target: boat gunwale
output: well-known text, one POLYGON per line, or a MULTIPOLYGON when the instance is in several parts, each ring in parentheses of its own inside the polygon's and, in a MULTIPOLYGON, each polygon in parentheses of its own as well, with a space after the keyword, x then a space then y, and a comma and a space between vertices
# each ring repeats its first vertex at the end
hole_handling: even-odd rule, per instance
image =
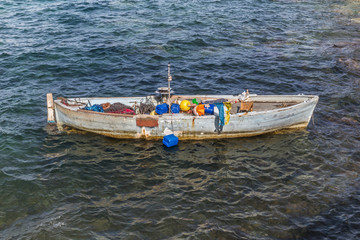
MULTIPOLYGON (((200 118, 204 119, 208 118, 211 119, 215 118, 215 115, 207 115, 201 116, 178 114, 172 114, 168 113, 161 115, 138 114, 136 115, 113 113, 98 112, 89 110, 82 109, 78 106, 68 106, 62 103, 61 100, 58 99, 53 101, 55 104, 74 112, 81 112, 91 114, 98 114, 104 116, 110 116, 132 118, 145 118, 143 117, 158 119, 174 119, 172 118, 181 119, 187 119, 200 118)), ((286 99, 286 97, 301 97, 305 98, 304 101, 299 102, 293 105, 279 108, 262 111, 241 112, 234 114, 230 114, 230 117, 234 117, 253 116, 274 112, 278 112, 285 111, 300 107, 305 104, 312 102, 318 102, 319 97, 316 95, 257 95, 257 97, 275 97, 279 96, 282 98, 286 99)), ((101 97, 99 98, 84 98, 89 100, 94 99, 107 99, 112 98, 110 99, 116 98, 123 99, 136 98, 134 97, 101 97)), ((226 95, 211 95, 214 96, 228 96, 226 95)), ((203 96, 201 95, 190 95, 193 96, 203 96)), ((261 102, 267 102, 265 101, 258 101, 261 102)), ((287 102, 285 101, 278 101, 281 102, 287 102)), ((188 95, 184 97, 189 97, 188 95)))

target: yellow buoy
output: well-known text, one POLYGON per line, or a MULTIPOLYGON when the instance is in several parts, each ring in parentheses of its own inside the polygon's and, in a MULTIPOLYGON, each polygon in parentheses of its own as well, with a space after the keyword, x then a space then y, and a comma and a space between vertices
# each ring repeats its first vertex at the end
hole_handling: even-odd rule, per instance
POLYGON ((181 111, 186 111, 190 110, 190 103, 191 105, 190 101, 186 100, 182 100, 184 101, 181 101, 180 106, 181 111))

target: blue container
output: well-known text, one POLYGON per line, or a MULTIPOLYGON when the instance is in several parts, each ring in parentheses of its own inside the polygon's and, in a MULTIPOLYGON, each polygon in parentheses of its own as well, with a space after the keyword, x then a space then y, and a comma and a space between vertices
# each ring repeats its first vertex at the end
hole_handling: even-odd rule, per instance
POLYGON ((157 105, 155 110, 157 114, 161 115, 165 113, 168 113, 169 112, 169 108, 168 104, 165 103, 157 105))
POLYGON ((163 140, 163 144, 168 147, 172 147, 177 145, 178 143, 178 137, 177 137, 173 134, 168 135, 164 136, 163 140))
POLYGON ((208 105, 205 105, 205 110, 205 114, 213 115, 214 113, 214 109, 215 105, 213 104, 209 104, 209 107, 206 107, 208 105))
POLYGON ((179 113, 180 111, 180 105, 178 104, 172 104, 171 107, 171 112, 174 113, 179 113))

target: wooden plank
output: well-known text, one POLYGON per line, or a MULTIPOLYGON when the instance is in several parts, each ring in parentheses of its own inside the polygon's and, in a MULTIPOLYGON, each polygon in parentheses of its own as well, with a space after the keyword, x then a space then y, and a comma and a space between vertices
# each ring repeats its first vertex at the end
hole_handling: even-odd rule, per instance
POLYGON ((240 112, 245 112, 243 111, 248 112, 250 111, 250 113, 253 109, 253 102, 245 102, 241 101, 240 110, 240 112))
POLYGON ((55 117, 54 106, 53 97, 52 93, 47 93, 47 113, 48 111, 47 119, 48 123, 55 123, 55 117))
POLYGON ((143 118, 137 118, 136 121, 136 125, 140 127, 157 127, 159 126, 158 119, 151 118, 147 117, 143 118))

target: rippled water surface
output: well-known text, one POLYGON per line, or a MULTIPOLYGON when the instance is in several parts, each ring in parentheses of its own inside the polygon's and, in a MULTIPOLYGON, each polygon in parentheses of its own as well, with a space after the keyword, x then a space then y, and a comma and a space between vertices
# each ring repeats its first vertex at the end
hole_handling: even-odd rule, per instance
POLYGON ((4 0, 0 4, 0 239, 329 239, 360 239, 360 29, 360 1, 295 0, 157 1, 84 0, 80 1, 47 0, 19 1, 4 0), (321 97, 314 114, 314 122, 305 130, 240 139, 201 141, 181 141, 178 146, 170 149, 165 148, 160 141, 126 141, 75 131, 60 134, 46 126, 46 93, 51 92, 56 96, 127 96, 152 94, 159 86, 166 86, 167 62, 172 63, 173 87, 177 93, 237 94, 246 89, 258 94, 315 94, 321 97))

